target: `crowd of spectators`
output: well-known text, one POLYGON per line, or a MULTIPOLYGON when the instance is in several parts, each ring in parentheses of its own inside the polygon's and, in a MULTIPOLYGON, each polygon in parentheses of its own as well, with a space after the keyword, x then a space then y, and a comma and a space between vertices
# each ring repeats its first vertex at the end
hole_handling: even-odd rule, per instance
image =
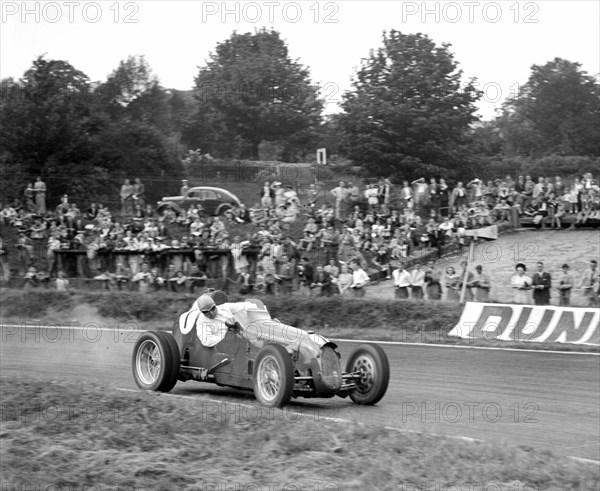
MULTIPOLYGON (((570 215, 572 227, 600 219, 600 189, 590 173, 567 183, 560 178, 538 178, 537 183, 529 176, 484 182, 478 179, 451 187, 442 179, 419 179, 396 186, 386 179, 366 184, 362 191, 356 183, 342 181, 330 190, 314 184, 298 190, 276 181, 257 186, 257 201, 250 209, 243 205, 230 210, 222 217, 208 216, 200 206, 192 206, 180 215, 170 209, 158 216, 154 207, 146 202, 144 186, 140 179, 125 180, 119 191, 121 207, 118 217, 100 203, 90 203, 82 210, 65 195, 54 210, 46 209, 46 186, 40 178, 26 187, 22 198, 0 207, 0 222, 19 232, 14 244, 0 243, 2 281, 11 277, 9 254, 14 254, 17 273, 31 287, 52 279, 62 289, 69 288, 67 277, 84 277, 101 281, 106 288, 134 288, 142 292, 159 290, 188 291, 205 286, 208 279, 221 279, 227 289, 238 289, 242 293, 288 294, 295 291, 307 295, 363 295, 371 271, 383 272, 383 276, 393 280, 398 298, 420 298, 439 299, 444 291, 448 300, 458 299, 464 275, 449 270, 442 275, 431 260, 426 266, 418 265, 408 271, 403 268, 408 259, 425 250, 437 251, 440 256, 446 244, 464 245, 468 229, 483 227, 518 217, 531 217, 536 226, 563 227, 563 218, 570 215)), ((466 297, 484 299, 489 293, 489 281, 481 271, 467 274, 466 297)), ((188 181, 182 181, 181 195, 189 189, 188 181)))

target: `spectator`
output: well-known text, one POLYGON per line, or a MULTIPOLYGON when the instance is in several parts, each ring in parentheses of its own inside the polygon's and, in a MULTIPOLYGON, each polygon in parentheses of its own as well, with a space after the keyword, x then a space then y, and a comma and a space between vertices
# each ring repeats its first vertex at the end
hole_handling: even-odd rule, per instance
POLYGON ((454 188, 451 194, 450 200, 449 204, 450 208, 454 208, 455 210, 459 210, 463 206, 467 204, 467 198, 466 191, 463 186, 463 182, 459 181, 456 188, 454 188))
POLYGON ((46 215, 46 185, 42 180, 40 176, 36 177, 36 182, 34 186, 35 197, 36 209, 36 213, 39 215, 46 215))
POLYGON ((134 205, 138 205, 142 210, 145 206, 145 187, 140 178, 136 178, 135 183, 132 187, 133 192, 132 197, 134 205))
POLYGON ((338 278, 338 277, 340 273, 340 269, 336 264, 336 260, 334 259, 329 259, 329 263, 324 267, 324 270, 331 275, 332 279, 332 281, 338 278))
POLYGON ((562 275, 559 280, 559 305, 564 307, 570 306, 570 300, 571 292, 574 283, 572 274, 569 271, 570 267, 566 263, 562 265, 562 275))
POLYGON ((588 303, 590 307, 598 307, 599 303, 599 294, 600 276, 597 268, 598 264, 597 260, 593 259, 590 262, 590 266, 584 273, 581 279, 579 287, 583 288, 585 296, 588 298, 588 303))
POLYGON ((10 281, 10 266, 8 260, 8 252, 7 248, 4 244, 3 240, 0 236, 0 280, 6 282, 10 281))
POLYGON ((317 265, 317 268, 311 286, 316 295, 330 297, 332 294, 332 280, 331 276, 328 272, 324 271, 324 267, 321 265, 317 265))
POLYGON ((441 279, 441 272, 436 268, 433 259, 427 262, 427 266, 424 272, 425 274, 424 281, 428 300, 441 300, 442 290, 440 281, 441 279))
POLYGON ((533 276, 532 281, 533 299, 536 305, 550 305, 551 276, 550 273, 543 271, 544 265, 540 260, 537 264, 538 270, 533 276))
POLYGON ((279 261, 278 267, 278 271, 276 277, 279 283, 279 290, 282 294, 287 295, 291 293, 293 289, 294 273, 294 267, 287 255, 288 254, 283 253, 279 261))
POLYGON ((412 280, 410 272, 406 270, 404 263, 400 263, 397 268, 392 272, 392 276, 395 289, 395 297, 399 299, 405 299, 409 298, 409 289, 411 285, 411 280, 412 280))
POLYGON ((357 262, 353 262, 351 265, 353 272, 352 274, 353 278, 352 284, 350 286, 354 297, 359 298, 365 296, 365 286, 369 283, 370 279, 366 272, 362 269, 361 265, 357 262))
POLYGON ((32 288, 36 288, 40 285, 41 279, 37 272, 35 267, 29 267, 27 271, 24 276, 25 283, 24 287, 26 290, 32 288))
POLYGON ((35 191, 34 190, 33 183, 28 183, 26 188, 24 192, 25 204, 26 210, 31 213, 36 213, 36 206, 34 200, 35 191))
POLYGON ((403 209, 413 209, 413 189, 409 186, 408 181, 403 181, 403 186, 400 191, 400 198, 403 209))
POLYGON ((33 251, 33 244, 30 238, 26 236, 25 232, 23 231, 19 233, 19 237, 16 245, 17 251, 17 257, 19 268, 20 274, 25 275, 29 268, 31 264, 32 255, 33 251))
POLYGON ((483 272, 483 268, 482 265, 477 265, 475 269, 476 269, 476 273, 473 282, 474 292, 475 296, 474 300, 478 302, 488 302, 489 300, 491 285, 491 281, 490 276, 483 272))
POLYGON ((411 298, 416 299, 423 299, 424 294, 425 278, 425 273, 422 269, 420 263, 416 263, 413 268, 413 270, 411 273, 411 298))
POLYGON ((300 293, 306 296, 310 296, 310 286, 313 282, 314 275, 314 271, 312 266, 309 262, 308 257, 302 257, 301 262, 297 269, 297 274, 299 282, 299 289, 300 293))
POLYGON ((180 188, 180 195, 182 196, 186 196, 186 195, 189 190, 190 189, 188 180, 184 179, 182 180, 182 184, 180 188))
POLYGON ((344 208, 345 204, 347 195, 348 193, 344 181, 340 181, 338 186, 330 191, 335 200, 335 218, 339 220, 344 220, 345 210, 344 208))
POLYGON ((150 281, 150 286, 154 291, 158 291, 163 289, 164 281, 164 279, 160 276, 157 268, 152 268, 151 272, 150 281))
POLYGON ((532 285, 532 279, 528 276, 524 275, 527 269, 524 263, 519 263, 515 266, 516 274, 511 279, 511 286, 514 290, 514 303, 521 304, 531 304, 529 293, 532 285))
POLYGON ((149 270, 149 267, 147 263, 142 263, 140 271, 133 275, 132 282, 137 283, 139 292, 145 294, 149 292, 150 287, 152 279, 152 276, 149 270))
POLYGON ((446 301, 453 302, 458 302, 460 299, 460 288, 461 280, 460 276, 456 274, 454 267, 447 267, 445 277, 446 297, 446 301))
POLYGON ((55 281, 55 286, 57 291, 63 292, 67 292, 69 288, 69 280, 65 278, 65 274, 62 270, 58 272, 57 277, 55 281))

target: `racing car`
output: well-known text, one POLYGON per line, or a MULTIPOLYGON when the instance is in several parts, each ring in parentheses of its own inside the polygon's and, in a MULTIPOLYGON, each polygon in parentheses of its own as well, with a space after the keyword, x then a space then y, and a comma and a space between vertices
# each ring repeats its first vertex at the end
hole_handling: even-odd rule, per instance
MULTIPOLYGON (((389 383, 389 362, 385 352, 379 345, 372 343, 359 344, 350 354, 343 372, 337 345, 318 334, 293 327, 272 318, 262 301, 255 299, 246 299, 248 307, 235 314, 234 319, 227 324, 228 328, 224 338, 212 348, 201 343, 195 329, 185 329, 176 321, 172 331, 149 331, 142 334, 135 345, 132 358, 133 376, 138 387, 145 390, 168 392, 179 382, 192 380, 253 391, 256 398, 262 405, 280 408, 296 397, 315 398, 348 397, 357 404, 374 405, 383 398, 389 383)), ((227 301, 227 294, 217 291, 211 294, 216 304, 221 305, 227 301)))

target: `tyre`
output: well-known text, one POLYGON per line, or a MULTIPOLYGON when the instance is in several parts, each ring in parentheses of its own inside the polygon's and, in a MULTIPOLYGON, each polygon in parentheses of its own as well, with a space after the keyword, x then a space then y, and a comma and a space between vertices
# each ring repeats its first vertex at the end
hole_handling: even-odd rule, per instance
POLYGON ((294 370, 291 358, 287 351, 282 346, 274 344, 265 345, 259 352, 254 363, 253 379, 255 398, 263 405, 271 407, 282 407, 288 403, 292 395, 294 384, 294 370))
POLYGON ((145 390, 167 392, 171 390, 177 382, 180 369, 179 349, 176 342, 171 333, 164 331, 150 331, 142 334, 135 345, 132 358, 132 366, 134 379, 138 387, 145 390))
POLYGON ((353 350, 346 364, 346 372, 351 373, 360 372, 361 378, 357 385, 356 389, 349 394, 353 402, 363 405, 373 405, 380 401, 385 394, 389 383, 389 362, 387 356, 382 348, 375 344, 366 343, 360 345, 353 350))

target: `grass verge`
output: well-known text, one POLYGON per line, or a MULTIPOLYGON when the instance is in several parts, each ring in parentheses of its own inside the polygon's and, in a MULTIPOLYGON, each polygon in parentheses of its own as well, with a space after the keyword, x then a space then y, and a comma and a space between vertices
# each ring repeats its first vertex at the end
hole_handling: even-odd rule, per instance
POLYGON ((2 416, 0 456, 2 460, 1 480, 4 485, 32 489, 162 489, 169 490, 244 489, 377 490, 416 489, 534 489, 599 489, 598 465, 567 459, 526 447, 508 447, 413 433, 400 433, 375 426, 306 418, 295 418, 283 411, 257 407, 250 411, 232 408, 222 412, 216 403, 155 393, 124 392, 90 383, 77 384, 31 380, 21 375, 0 377, 2 416))
MULTIPOLYGON (((576 345, 561 343, 507 342, 490 339, 462 340, 446 335, 459 320, 463 308, 456 304, 412 301, 343 299, 339 297, 311 299, 299 296, 287 297, 271 297, 263 298, 272 316, 289 325, 312 330, 330 339, 361 339, 377 341, 392 341, 494 347, 567 351, 600 352, 600 347, 591 345, 576 345)), ((66 293, 49 290, 36 290, 28 291, 4 289, 0 293, 2 300, 0 307, 0 321, 6 323, 28 323, 37 322, 53 324, 86 325, 94 322, 105 327, 121 324, 134 325, 140 329, 170 329, 180 313, 187 310, 197 296, 167 293, 145 295, 131 292, 101 292, 73 291, 66 293)), ((229 300, 237 301, 243 298, 232 295, 229 300)))

